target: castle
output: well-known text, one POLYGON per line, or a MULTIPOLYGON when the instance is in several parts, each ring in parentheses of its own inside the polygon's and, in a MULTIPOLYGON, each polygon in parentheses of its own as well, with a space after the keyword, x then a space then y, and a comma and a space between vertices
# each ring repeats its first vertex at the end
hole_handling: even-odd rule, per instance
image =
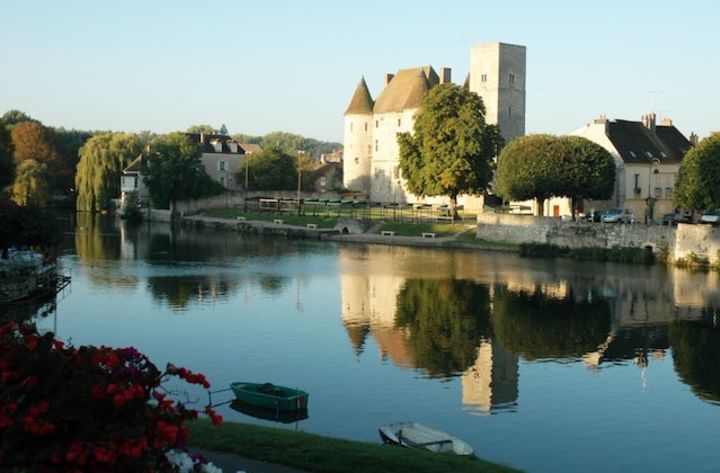
MULTIPOLYGON (((407 191, 399 167, 399 147, 396 137, 397 133, 412 132, 415 115, 419 110, 423 97, 432 87, 451 81, 451 70, 443 67, 439 75, 430 65, 400 70, 395 74, 386 74, 384 88, 374 101, 363 78, 357 86, 344 116, 344 141, 343 182, 346 189, 367 195, 372 201, 393 202, 415 202, 419 199, 407 191)), ((525 133, 526 47, 502 43, 491 43, 471 47, 470 71, 464 85, 482 97, 486 108, 486 121, 491 124, 497 124, 506 143, 525 133)))

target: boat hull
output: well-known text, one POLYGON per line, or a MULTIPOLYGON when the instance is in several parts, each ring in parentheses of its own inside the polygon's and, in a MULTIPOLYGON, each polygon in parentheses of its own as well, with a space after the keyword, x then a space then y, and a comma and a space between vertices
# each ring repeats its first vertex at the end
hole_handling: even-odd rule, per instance
POLYGON ((291 411, 305 409, 307 408, 309 394, 304 391, 283 386, 279 386, 268 383, 262 383, 237 382, 230 385, 238 401, 260 407, 270 409, 285 411, 291 411))
POLYGON ((384 443, 397 445, 410 448, 416 448, 441 453, 452 453, 458 455, 472 455, 473 451, 472 447, 462 440, 443 431, 415 422, 400 422, 398 423, 384 425, 379 428, 380 436, 384 443))

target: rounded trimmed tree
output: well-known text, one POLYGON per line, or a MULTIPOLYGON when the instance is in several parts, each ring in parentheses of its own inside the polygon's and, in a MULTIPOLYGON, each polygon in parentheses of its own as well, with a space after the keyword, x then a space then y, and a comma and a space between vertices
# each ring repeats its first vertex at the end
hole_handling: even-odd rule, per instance
POLYGON ((720 133, 715 133, 704 139, 687 153, 681 163, 677 182, 675 187, 674 198, 675 205, 686 209, 695 210, 715 209, 720 208, 720 133))
POLYGON ((501 140, 497 126, 485 123, 485 106, 480 96, 458 85, 447 83, 432 88, 425 96, 414 122, 413 133, 398 133, 398 141, 400 152, 400 168, 408 190, 418 196, 448 196, 454 217, 457 216, 457 197, 461 194, 479 195, 487 190, 492 179, 494 166, 493 158, 497 153, 501 140))

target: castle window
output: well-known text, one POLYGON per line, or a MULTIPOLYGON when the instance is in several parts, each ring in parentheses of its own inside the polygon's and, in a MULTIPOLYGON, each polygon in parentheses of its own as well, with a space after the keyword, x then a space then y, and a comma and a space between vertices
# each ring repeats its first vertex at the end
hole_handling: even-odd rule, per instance
POLYGON ((353 131, 353 124, 354 123, 350 122, 350 131, 353 131))
POLYGON ((355 157, 354 160, 355 164, 358 164, 359 162, 359 158, 355 157))
POLYGON ((372 147, 373 146, 369 145, 367 147, 367 153, 368 155, 372 154, 372 147))
POLYGON ((509 81, 510 85, 514 85, 515 81, 515 76, 514 74, 510 74, 509 77, 509 81))
POLYGON ((379 122, 377 119, 375 122, 375 127, 378 128, 379 126, 379 122))
POLYGON ((368 125, 366 121, 364 124, 364 131, 367 131, 368 129, 368 125))
POLYGON ((508 108, 508 117, 511 118, 512 118, 512 109, 510 105, 508 108))
POLYGON ((397 121, 397 126, 400 127, 401 127, 401 120, 399 117, 397 121))
POLYGON ((481 77, 481 82, 485 83, 486 81, 487 83, 487 74, 482 74, 481 77))
POLYGON ((218 164, 218 170, 221 171, 225 171, 226 169, 226 162, 224 161, 219 161, 218 164))
POLYGON ((378 140, 375 140, 375 150, 377 153, 378 149, 378 140))
POLYGON ((393 175, 394 179, 399 179, 400 175, 400 171, 398 166, 395 166, 393 169, 393 175))

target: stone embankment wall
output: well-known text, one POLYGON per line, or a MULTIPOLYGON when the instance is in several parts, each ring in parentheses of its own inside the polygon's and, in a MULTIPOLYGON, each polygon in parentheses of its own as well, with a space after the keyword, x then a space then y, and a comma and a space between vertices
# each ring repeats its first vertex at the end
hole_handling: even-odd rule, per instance
POLYGON ((631 224, 578 223, 563 221, 557 218, 520 215, 484 213, 478 215, 477 238, 494 242, 519 243, 544 243, 573 248, 592 247, 611 248, 616 246, 645 248, 650 247, 657 253, 666 253, 670 261, 686 259, 692 255, 712 262, 720 258, 720 228, 714 228, 708 225, 692 225, 680 224, 677 228, 657 225, 631 224))
MULTIPOLYGON (((245 194, 242 192, 226 192, 226 193, 201 199, 178 202, 176 211, 188 215, 192 215, 205 210, 221 208, 239 208, 243 206, 245 194)), ((264 197, 282 199, 297 199, 298 195, 297 191, 251 191, 247 193, 248 198, 259 197, 264 197)), ((341 199, 340 195, 336 192, 306 192, 304 191, 300 193, 300 199, 341 199)))
POLYGON ((483 213, 478 215, 477 238, 494 242, 521 243, 544 243, 573 248, 592 247, 611 248, 616 246, 644 248, 650 246, 656 253, 674 248, 676 230, 671 227, 637 224, 611 224, 583 222, 579 223, 564 221, 558 218, 521 215, 483 213))

